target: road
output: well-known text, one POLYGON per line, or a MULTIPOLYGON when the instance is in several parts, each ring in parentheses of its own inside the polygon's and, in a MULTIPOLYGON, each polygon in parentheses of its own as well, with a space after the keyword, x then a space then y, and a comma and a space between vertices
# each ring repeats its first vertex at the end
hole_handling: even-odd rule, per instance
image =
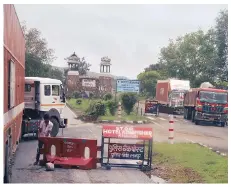
MULTIPOLYGON (((13 167, 13 171, 12 182, 15 183, 152 183, 153 181, 147 177, 144 173, 140 171, 135 169, 131 169, 113 168, 109 171, 103 168, 99 168, 95 170, 88 170, 66 169, 61 169, 57 168, 52 172, 47 172, 44 167, 37 166, 33 166, 33 162, 35 161, 35 157, 37 146, 37 141, 27 141, 19 144, 18 150, 16 156, 15 163, 13 167)), ((92 139, 97 139, 100 145, 102 132, 101 125, 90 123, 83 123, 80 121, 75 119, 75 114, 66 107, 63 112, 69 121, 69 126, 65 129, 63 133, 65 137, 87 138, 92 139)), ((59 136, 62 136, 60 132, 59 136)))
MULTIPOLYGON (((35 161, 35 157, 37 146, 37 141, 28 141, 20 143, 16 156, 15 163, 13 167, 13 178, 12 176, 13 183, 154 183, 147 176, 138 170, 134 169, 128 169, 112 168, 112 170, 108 171, 103 168, 99 168, 95 170, 83 171, 85 170, 67 169, 56 169, 52 172, 47 172, 43 167, 37 166, 33 166, 33 162, 35 161)), ((174 120, 174 129, 175 133, 174 142, 187 142, 192 141, 205 144, 224 153, 228 153, 228 127, 223 128, 219 127, 198 125, 185 120, 181 116, 177 116, 174 120)), ((70 122, 68 128, 64 129, 64 136, 69 137, 97 139, 100 146, 101 139, 102 125, 90 123, 83 123, 80 121, 75 119, 75 114, 66 107, 63 112, 70 122)), ((154 135, 154 141, 163 142, 168 141, 168 131, 169 125, 168 121, 169 117, 165 114, 161 114, 157 117, 153 116, 148 117, 152 120, 152 123, 144 125, 153 127, 154 135)), ((60 132, 58 136, 63 136, 60 132)))
MULTIPOLYGON (((214 149, 224 153, 228 154, 228 127, 218 127, 205 122, 201 123, 200 125, 196 125, 190 121, 188 120, 183 119, 183 116, 176 115, 174 119, 174 141, 177 142, 186 142, 191 141, 204 144, 214 149)), ((150 116, 149 119, 153 121, 151 126, 154 128, 154 140, 157 141, 164 142, 162 141, 167 141, 168 135, 169 122, 168 124, 169 116, 166 114, 161 114, 157 117, 153 116, 150 116)), ((140 109, 141 107, 144 112, 144 104, 140 104, 140 109)))

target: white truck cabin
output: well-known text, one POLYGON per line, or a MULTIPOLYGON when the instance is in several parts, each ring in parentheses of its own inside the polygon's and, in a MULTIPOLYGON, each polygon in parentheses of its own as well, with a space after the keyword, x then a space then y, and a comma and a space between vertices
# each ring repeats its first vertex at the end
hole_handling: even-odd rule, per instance
POLYGON ((25 105, 25 109, 29 109, 47 112, 48 111, 52 108, 56 108, 62 114, 62 110, 65 106, 65 100, 62 83, 60 80, 48 78, 38 77, 25 77, 25 90, 24 97, 25 105))

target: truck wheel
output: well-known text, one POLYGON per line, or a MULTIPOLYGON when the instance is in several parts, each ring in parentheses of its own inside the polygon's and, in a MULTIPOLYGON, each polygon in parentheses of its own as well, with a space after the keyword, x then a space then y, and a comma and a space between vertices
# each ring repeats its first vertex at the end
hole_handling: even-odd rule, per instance
POLYGON ((56 118, 53 117, 52 116, 50 120, 53 124, 53 126, 51 134, 52 137, 56 137, 59 131, 59 123, 56 118))
POLYGON ((225 122, 221 122, 220 125, 221 127, 225 127, 225 122))
POLYGON ((11 168, 10 157, 9 159, 10 155, 7 153, 9 153, 8 146, 7 144, 5 150, 6 151, 5 160, 5 166, 4 170, 5 168, 4 177, 4 183, 11 183, 12 170, 11 168))
POLYGON ((195 120, 195 124, 198 125, 199 125, 200 121, 199 120, 195 120))
POLYGON ((193 109, 192 114, 192 116, 191 119, 193 123, 195 120, 195 111, 193 109))
POLYGON ((186 109, 184 107, 184 111, 183 116, 185 120, 186 118, 186 109))

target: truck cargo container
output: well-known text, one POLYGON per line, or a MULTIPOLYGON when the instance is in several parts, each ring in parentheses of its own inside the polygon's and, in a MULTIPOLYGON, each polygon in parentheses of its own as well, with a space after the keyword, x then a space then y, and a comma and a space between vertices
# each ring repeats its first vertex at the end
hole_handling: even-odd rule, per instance
POLYGON ((198 124, 202 121, 213 122, 213 123, 218 125, 224 127, 227 121, 228 113, 228 92, 229 91, 225 90, 210 88, 194 88, 189 90, 189 91, 185 93, 184 102, 184 118, 188 120, 190 120, 196 124, 198 124))
POLYGON ((157 81, 156 90, 156 98, 154 98, 158 101, 159 105, 159 108, 160 112, 168 111, 168 113, 177 113, 182 114, 183 112, 183 107, 184 93, 190 89, 190 82, 187 80, 168 79, 166 80, 159 80, 157 81))
POLYGON ((4 183, 11 182, 11 168, 15 152, 20 139, 22 118, 23 114, 24 104, 24 91, 25 79, 24 81, 25 73, 25 41, 23 33, 15 10, 14 5, 8 4, 3 5, 4 11, 4 41, 3 45, 4 49, 4 151, 4 183))

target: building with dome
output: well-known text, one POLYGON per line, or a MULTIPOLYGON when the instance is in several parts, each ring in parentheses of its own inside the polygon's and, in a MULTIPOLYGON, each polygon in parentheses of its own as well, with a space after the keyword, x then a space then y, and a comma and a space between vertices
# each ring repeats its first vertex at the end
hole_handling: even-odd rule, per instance
POLYGON ((66 90, 67 96, 71 96, 74 92, 79 92, 86 96, 87 98, 91 94, 95 95, 96 96, 101 96, 105 94, 106 93, 110 93, 114 94, 116 87, 116 80, 119 79, 128 79, 125 77, 121 77, 115 76, 110 74, 111 68, 111 60, 110 58, 106 56, 101 58, 100 67, 100 71, 98 72, 92 72, 88 70, 88 71, 85 72, 82 70, 87 68, 86 64, 82 63, 82 60, 74 53, 65 59, 67 63, 68 67, 68 69, 66 81, 66 90))

